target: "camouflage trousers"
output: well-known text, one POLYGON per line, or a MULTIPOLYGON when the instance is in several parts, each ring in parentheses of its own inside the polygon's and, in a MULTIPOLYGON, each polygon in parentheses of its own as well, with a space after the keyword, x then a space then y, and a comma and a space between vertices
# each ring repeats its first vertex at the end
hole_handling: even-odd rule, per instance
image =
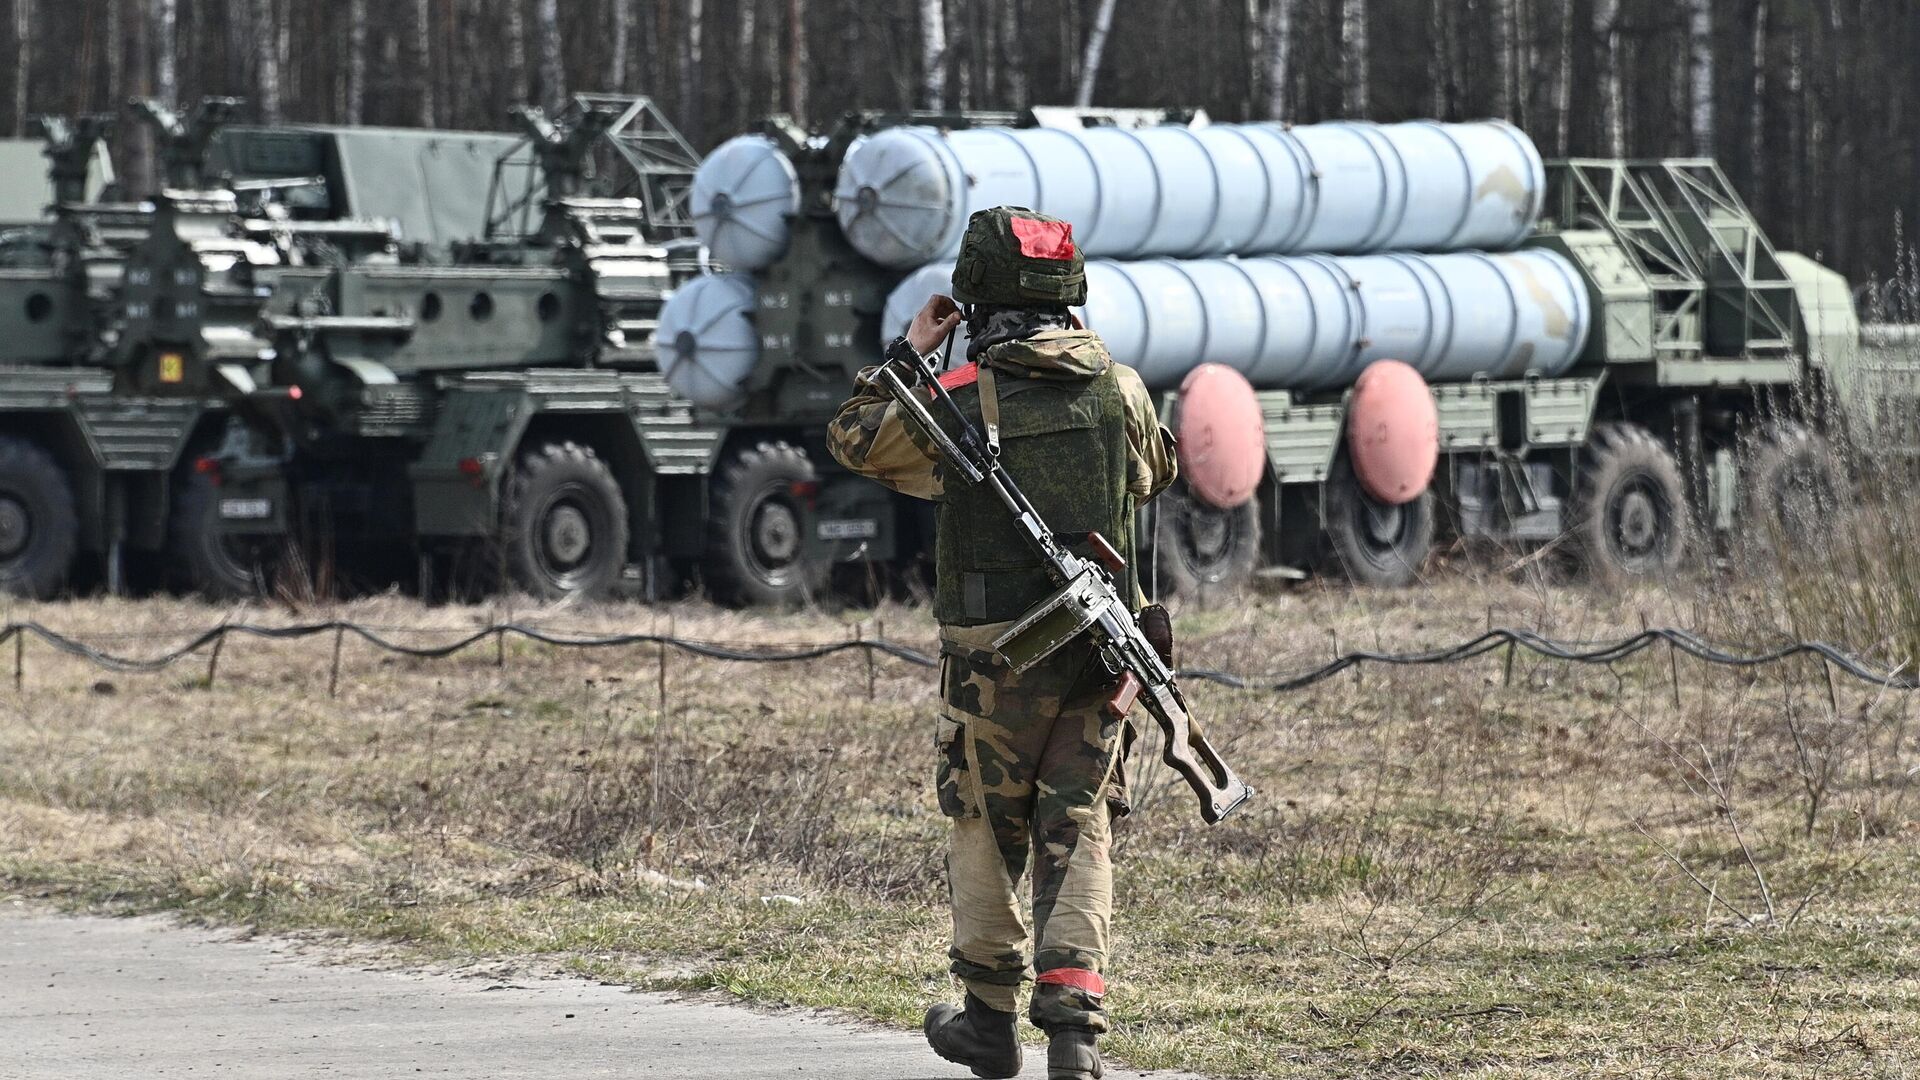
POLYGON ((1016 1012, 1020 985, 1026 978, 1028 935, 1017 890, 1031 859, 1034 990, 1028 1016, 1042 1030, 1079 1026, 1103 1033, 1109 1024, 1102 1003, 1112 901, 1111 820, 1125 811, 1123 723, 1106 717, 1107 682, 1086 643, 1071 644, 1017 676, 993 655, 990 643, 1005 627, 943 627, 942 710, 936 733, 939 808, 953 821, 947 872, 953 919, 952 970, 979 999, 997 1009, 1016 1012))

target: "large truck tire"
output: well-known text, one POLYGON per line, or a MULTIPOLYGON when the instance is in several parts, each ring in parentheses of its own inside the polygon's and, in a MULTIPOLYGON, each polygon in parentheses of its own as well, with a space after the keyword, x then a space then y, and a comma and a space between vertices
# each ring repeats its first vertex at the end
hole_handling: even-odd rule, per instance
POLYGON ((706 584, 716 600, 734 606, 793 607, 813 602, 823 592, 832 568, 817 557, 804 532, 807 517, 795 488, 817 483, 817 472, 803 450, 783 442, 761 442, 751 449, 741 450, 718 471, 712 490, 708 553, 704 566, 706 584))
POLYGON ((1644 427, 1629 423, 1597 424, 1583 454, 1580 476, 1576 477, 1572 539, 1590 574, 1605 582, 1660 577, 1677 569, 1686 556, 1691 530, 1691 515, 1680 465, 1673 452, 1644 427))
POLYGON ((1375 500, 1362 486, 1345 454, 1340 454, 1326 482, 1324 526, 1328 549, 1326 563, 1356 584, 1386 588, 1399 588, 1414 584, 1433 543, 1435 525, 1434 496, 1430 489, 1404 504, 1394 505, 1375 500))
POLYGON ((1744 451, 1741 467, 1743 494, 1741 531, 1757 551, 1783 552, 1815 550, 1829 534, 1842 504, 1841 469, 1826 439, 1793 422, 1778 422, 1764 427, 1744 451))
POLYGON ((60 593, 67 584, 78 548, 79 530, 75 498, 66 472, 54 457, 36 444, 16 437, 0 436, 0 592, 35 599, 48 599, 60 593))
POLYGON ((222 533, 219 515, 219 489, 211 476, 192 470, 176 481, 168 525, 168 547, 171 569, 179 584, 213 601, 248 600, 264 595, 269 584, 267 566, 253 545, 222 533))
POLYGON ((618 583, 626 565, 629 538, 628 505, 611 470, 590 447, 569 441, 542 444, 522 452, 507 483, 502 518, 501 541, 510 582, 541 600, 597 599, 609 594, 618 583))
POLYGON ((1177 482, 1146 507, 1146 557, 1141 577, 1142 587, 1158 601, 1177 599, 1205 604, 1245 588, 1254 573, 1260 555, 1260 530, 1257 500, 1251 499, 1232 509, 1218 509, 1199 500, 1184 482, 1177 482))

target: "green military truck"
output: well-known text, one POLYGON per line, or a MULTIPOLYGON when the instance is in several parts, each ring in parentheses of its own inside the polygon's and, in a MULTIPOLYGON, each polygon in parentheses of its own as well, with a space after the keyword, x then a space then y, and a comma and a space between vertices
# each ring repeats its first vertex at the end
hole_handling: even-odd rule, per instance
MULTIPOLYGON (((217 487, 215 538, 227 556, 223 570, 201 584, 211 592, 244 593, 256 587, 278 555, 291 550, 344 576, 393 574, 393 553, 410 554, 422 589, 490 587, 503 576, 517 587, 546 598, 664 589, 679 560, 700 560, 706 543, 700 525, 709 508, 730 503, 707 483, 727 430, 699 422, 659 375, 652 334, 673 279, 699 264, 683 204, 698 158, 647 99, 583 94, 556 120, 525 108, 514 153, 528 153, 538 176, 529 179, 507 154, 492 180, 488 233, 452 248, 447 258, 384 265, 360 259, 332 266, 293 310, 264 310, 256 329, 270 344, 252 365, 227 362, 205 348, 195 358, 196 376, 236 411, 222 445, 199 466, 217 487)), ((151 363, 133 365, 143 392, 165 392, 151 363)), ((302 161, 284 167, 290 177, 315 166, 302 161)))
POLYGON ((483 234, 498 163, 514 160, 515 138, 498 134, 229 125, 238 102, 215 98, 187 117, 150 101, 139 108, 157 135, 165 172, 165 189, 137 203, 104 189, 108 117, 43 120, 46 187, 14 193, 17 217, 34 198, 43 205, 0 241, 0 322, 8 331, 0 348, 0 590, 42 597, 97 583, 117 592, 136 578, 230 592, 236 567, 232 550, 208 523, 219 513, 210 470, 198 464, 224 438, 228 398, 205 373, 256 364, 269 343, 256 332, 262 314, 294 312, 336 265, 445 259, 452 243, 483 234))

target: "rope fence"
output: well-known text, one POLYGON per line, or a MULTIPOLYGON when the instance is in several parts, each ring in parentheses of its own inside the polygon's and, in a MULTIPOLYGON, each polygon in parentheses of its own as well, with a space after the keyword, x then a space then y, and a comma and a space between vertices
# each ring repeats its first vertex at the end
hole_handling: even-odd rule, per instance
MULTIPOLYGON (((448 633, 445 629, 377 626, 339 620, 280 626, 225 622, 199 632, 171 649, 145 656, 113 652, 33 622, 12 622, 0 627, 0 646, 13 645, 15 686, 24 679, 24 647, 28 638, 112 672, 154 673, 208 650, 210 683, 226 639, 235 635, 281 642, 330 637, 333 660, 328 690, 337 691, 341 646, 349 635, 384 652, 420 659, 444 659, 491 640, 500 651, 509 637, 567 649, 600 649, 653 645, 707 659, 745 663, 797 663, 863 649, 869 662, 869 685, 876 653, 919 667, 935 667, 938 656, 904 643, 862 636, 824 643, 759 645, 728 643, 657 633, 569 634, 517 622, 496 623, 432 645, 408 645, 387 635, 448 633)), ((1368 664, 1395 667, 1436 666, 1463 662, 1506 649, 1510 665, 1515 649, 1566 663, 1611 665, 1664 643, 1673 651, 1712 665, 1751 669, 1807 655, 1864 683, 1895 690, 1920 689, 1920 677, 1905 668, 1881 669, 1846 651, 1822 641, 1798 641, 1757 652, 1737 653, 1683 629, 1653 628, 1615 640, 1561 641, 1524 629, 1494 628, 1450 647, 1404 652, 1362 650, 1343 653, 1310 670, 1278 675, 1245 675, 1203 668, 1182 669, 1179 677, 1240 690, 1278 693, 1298 690, 1368 664)), ((113 634, 120 641, 139 635, 113 634)))

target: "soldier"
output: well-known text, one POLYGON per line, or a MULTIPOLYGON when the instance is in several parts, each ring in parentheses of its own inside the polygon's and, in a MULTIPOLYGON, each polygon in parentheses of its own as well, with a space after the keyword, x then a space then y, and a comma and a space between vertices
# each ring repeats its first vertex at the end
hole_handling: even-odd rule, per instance
MULTIPOLYGON (((1016 677, 990 644, 1055 587, 995 497, 985 489, 948 484, 934 449, 872 381, 870 368, 830 425, 829 446, 840 463, 899 492, 937 502, 935 615, 942 629, 941 708, 936 733, 938 807, 952 822, 948 874, 953 922, 951 969, 966 985, 965 1006, 935 1005, 923 1025, 934 1051, 984 1077, 1013 1077, 1022 1065, 1015 1020, 1028 940, 1015 890, 1032 854, 1033 989, 1028 1018, 1049 1035, 1049 1078, 1087 1080, 1102 1075, 1094 1038, 1109 1027, 1102 1003, 1112 892, 1110 820, 1126 812, 1124 758, 1132 733, 1105 711, 1110 684, 1084 637, 1016 677)), ((1128 560, 1123 589, 1141 603, 1131 552, 1135 510, 1175 478, 1173 443, 1136 372, 1113 361, 1098 336, 1078 326, 1068 309, 1085 303, 1085 269, 1068 223, 1020 208, 1001 207, 972 215, 953 276, 953 297, 932 296, 887 356, 932 355, 964 319, 969 337, 965 364, 941 379, 1056 534, 1085 556, 1092 531, 1109 538, 1128 560)), ((1170 663, 1171 635, 1163 609, 1141 621, 1170 663)))

